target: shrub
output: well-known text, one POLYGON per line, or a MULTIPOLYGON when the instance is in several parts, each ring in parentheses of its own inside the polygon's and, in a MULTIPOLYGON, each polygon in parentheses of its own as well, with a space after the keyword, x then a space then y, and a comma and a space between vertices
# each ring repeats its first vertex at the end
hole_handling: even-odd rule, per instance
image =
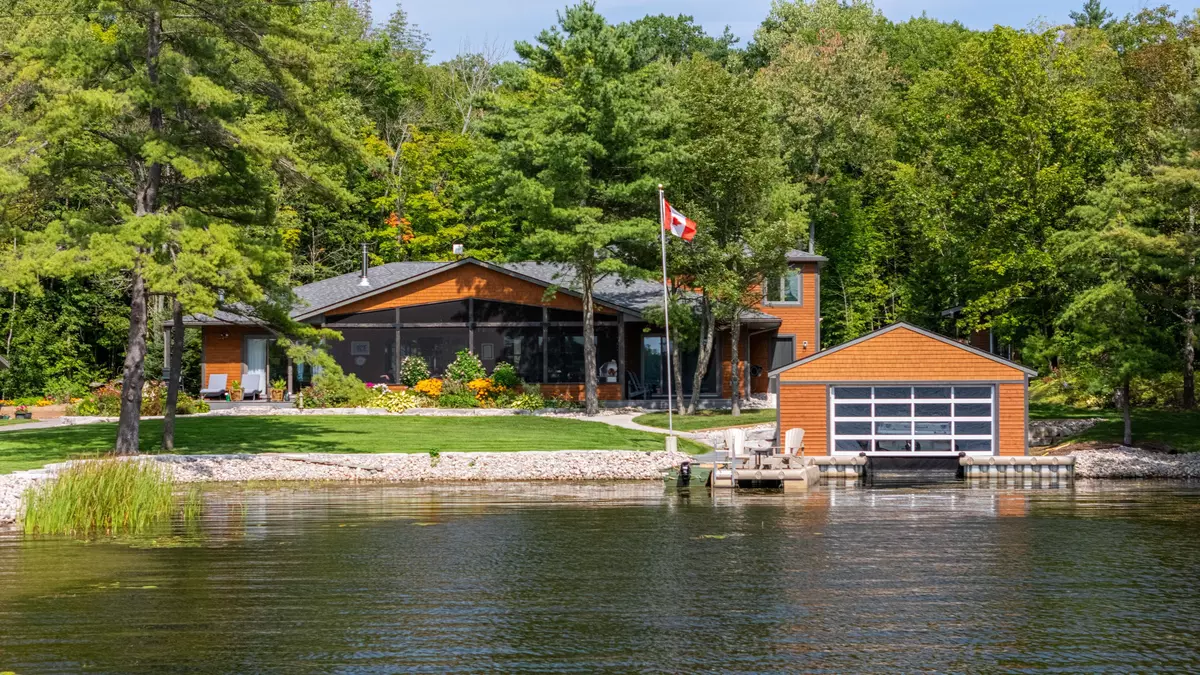
MULTIPOLYGON (((479 400, 474 392, 466 388, 464 385, 459 384, 456 386, 447 386, 443 391, 437 402, 438 407, 443 408, 474 408, 479 407, 479 400)), ((448 381, 447 385, 451 385, 448 381)))
POLYGON ((487 407, 494 405, 494 400, 497 394, 501 391, 490 378, 480 378, 475 380, 470 381, 466 386, 475 396, 478 401, 480 406, 487 407))
POLYGON ((206 413, 212 409, 208 402, 198 398, 193 398, 181 392, 177 401, 176 410, 177 414, 183 415, 206 413))
POLYGON ((415 391, 435 400, 442 394, 443 388, 443 380, 435 378, 420 380, 414 387, 415 391))
MULTIPOLYGON (((91 416, 114 417, 119 415, 120 411, 121 394, 120 389, 113 381, 99 387, 85 397, 76 404, 68 408, 67 413, 82 416, 91 416)), ((146 408, 145 400, 143 402, 143 415, 146 408)))
POLYGON ((511 407, 518 409, 529 410, 537 410, 547 407, 545 400, 540 393, 522 393, 512 402, 511 407))
POLYGON ((401 384, 411 387, 415 387, 422 381, 429 379, 430 375, 428 364, 423 357, 416 355, 412 355, 404 358, 401 363, 398 381, 401 384))
POLYGON ((106 460, 79 463, 61 472, 57 479, 28 489, 24 496, 23 525, 26 533, 62 534, 117 533, 137 533, 170 516, 174 509, 173 484, 170 474, 153 462, 126 460, 106 460))
POLYGON ((313 399, 321 404, 313 403, 313 407, 358 407, 363 405, 372 397, 372 393, 356 375, 343 373, 340 368, 335 367, 324 370, 314 378, 312 387, 313 399))
POLYGON ((459 351, 456 355, 455 361, 446 368, 445 379, 463 383, 470 382, 474 380, 486 378, 487 374, 480 360, 469 350, 464 349, 459 351))
POLYGON ((402 392, 388 392, 379 394, 371 400, 366 403, 366 407, 371 408, 380 408, 394 413, 398 413, 408 409, 418 407, 422 404, 419 396, 406 391, 402 392))
POLYGON ((546 407, 554 408, 573 409, 577 409, 582 407, 581 403, 574 398, 566 394, 560 394, 546 400, 546 407))
POLYGON ((64 377, 59 377, 48 380, 45 391, 45 398, 59 404, 63 404, 70 403, 71 399, 77 397, 81 396, 86 393, 87 389, 64 377))
POLYGON ((514 366, 506 362, 498 362, 492 371, 492 380, 496 386, 508 389, 515 390, 520 388, 522 382, 514 366))

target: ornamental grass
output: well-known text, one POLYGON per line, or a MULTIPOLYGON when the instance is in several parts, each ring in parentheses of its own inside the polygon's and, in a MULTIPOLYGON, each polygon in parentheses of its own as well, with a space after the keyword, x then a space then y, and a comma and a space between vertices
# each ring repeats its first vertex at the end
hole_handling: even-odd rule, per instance
MULTIPOLYGON (((120 459, 78 462, 60 473, 56 479, 28 489, 25 494, 23 525, 26 533, 83 535, 96 534, 137 534, 169 518, 174 510, 173 481, 169 473, 155 463, 120 459)), ((191 496, 186 510, 193 513, 199 510, 191 496)))

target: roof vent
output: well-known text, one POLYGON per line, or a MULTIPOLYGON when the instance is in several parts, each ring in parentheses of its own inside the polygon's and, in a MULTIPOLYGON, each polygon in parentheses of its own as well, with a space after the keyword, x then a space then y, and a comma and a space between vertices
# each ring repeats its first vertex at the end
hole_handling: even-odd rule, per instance
POLYGON ((358 284, 359 287, 371 287, 368 274, 368 243, 362 243, 361 264, 361 273, 360 280, 358 284))

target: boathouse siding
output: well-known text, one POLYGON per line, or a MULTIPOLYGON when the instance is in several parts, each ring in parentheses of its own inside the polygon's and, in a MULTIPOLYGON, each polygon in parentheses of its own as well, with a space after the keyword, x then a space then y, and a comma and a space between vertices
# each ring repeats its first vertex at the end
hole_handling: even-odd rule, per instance
POLYGON ((779 437, 790 428, 805 429, 805 455, 855 454, 859 451, 882 454, 955 454, 964 450, 972 454, 1027 455, 1028 379, 1035 372, 997 356, 906 324, 897 324, 770 372, 779 389, 779 437))

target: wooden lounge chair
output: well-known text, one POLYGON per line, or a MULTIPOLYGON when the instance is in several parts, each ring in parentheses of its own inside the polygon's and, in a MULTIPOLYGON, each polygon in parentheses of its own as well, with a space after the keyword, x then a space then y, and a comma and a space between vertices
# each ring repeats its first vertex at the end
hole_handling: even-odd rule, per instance
POLYGON ((200 389, 200 398, 219 397, 224 397, 227 391, 227 375, 223 374, 210 374, 208 380, 208 387, 200 389))

